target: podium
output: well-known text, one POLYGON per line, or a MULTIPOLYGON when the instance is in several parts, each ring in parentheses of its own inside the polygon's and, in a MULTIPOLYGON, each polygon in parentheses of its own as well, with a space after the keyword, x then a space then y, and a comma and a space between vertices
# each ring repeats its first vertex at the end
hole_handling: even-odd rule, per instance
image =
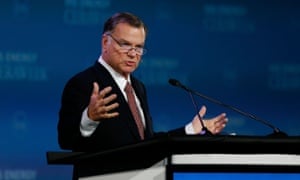
POLYGON ((271 173, 274 175, 281 173, 287 174, 290 173, 300 178, 300 137, 283 137, 281 138, 249 136, 193 136, 170 137, 166 137, 147 140, 137 144, 133 144, 101 152, 83 152, 53 151, 46 152, 48 165, 70 165, 85 167, 85 173, 79 173, 79 179, 93 180, 100 179, 136 179, 175 180, 183 174, 187 177, 189 174, 198 175, 210 173, 215 174, 222 172, 223 174, 246 173, 250 173, 253 175, 256 173, 271 173))

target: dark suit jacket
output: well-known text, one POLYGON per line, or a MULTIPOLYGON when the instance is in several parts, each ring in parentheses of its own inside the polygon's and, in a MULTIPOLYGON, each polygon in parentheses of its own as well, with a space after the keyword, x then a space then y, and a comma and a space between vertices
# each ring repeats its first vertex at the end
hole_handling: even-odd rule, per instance
MULTIPOLYGON (((141 141, 136 125, 126 100, 118 86, 108 71, 97 61, 94 65, 79 73, 72 77, 67 83, 63 91, 61 102, 61 108, 59 112, 58 133, 58 138, 59 144, 62 149, 67 149, 75 151, 99 151, 135 143, 141 141), (114 118, 101 121, 94 133, 89 137, 82 137, 80 133, 80 123, 83 111, 88 105, 93 87, 93 82, 97 82, 99 84, 100 90, 108 86, 112 86, 112 90, 111 93, 117 94, 117 102, 119 103, 119 107, 114 110, 119 112, 119 116, 114 118)), ((146 123, 145 140, 155 137, 158 133, 154 133, 153 130, 152 121, 148 105, 146 91, 145 87, 142 82, 131 76, 132 85, 141 103, 145 118, 146 123)), ((168 134, 184 135, 184 128, 183 127, 173 130, 167 133, 168 134)))

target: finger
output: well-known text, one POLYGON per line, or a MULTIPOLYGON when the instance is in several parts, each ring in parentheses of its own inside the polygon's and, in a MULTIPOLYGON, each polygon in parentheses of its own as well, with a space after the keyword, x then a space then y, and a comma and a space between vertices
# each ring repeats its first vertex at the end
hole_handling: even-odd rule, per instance
POLYGON ((106 112, 110 112, 118 107, 119 107, 119 103, 114 103, 110 105, 105 107, 106 112))
POLYGON ((115 104, 112 104, 108 106, 105 107, 105 112, 103 112, 99 113, 99 118, 102 119, 106 119, 113 118, 119 115, 119 113, 117 112, 109 112, 112 110, 118 107, 120 105, 117 103, 113 103, 115 104))
POLYGON ((226 121, 225 120, 223 121, 217 122, 215 125, 216 128, 224 128, 226 125, 226 121))
POLYGON ((227 124, 228 120, 227 118, 224 118, 220 120, 215 122, 214 127, 214 129, 215 133, 219 133, 220 132, 226 127, 226 122, 227 124))
POLYGON ((211 128, 211 132, 214 134, 216 134, 220 132, 224 129, 225 126, 215 126, 211 128))
POLYGON ((101 115, 101 114, 104 115, 102 114, 113 113, 111 111, 117 108, 118 106, 119 108, 119 104, 117 103, 113 103, 113 104, 105 106, 103 106, 99 107, 97 113, 101 115))
POLYGON ((94 82, 93 85, 93 89, 92 96, 97 96, 99 92, 99 86, 97 82, 94 82))
POLYGON ((222 131, 226 126, 226 124, 223 124, 215 128, 215 133, 218 133, 222 131))
POLYGON ((110 86, 106 87, 99 92, 99 98, 101 99, 105 97, 107 93, 108 94, 110 91, 111 93, 112 88, 113 87, 110 86))
POLYGON ((111 108, 108 108, 107 105, 111 104, 111 102, 117 98, 117 95, 115 94, 113 94, 103 99, 99 96, 97 104, 98 112, 101 113, 105 113, 111 110, 111 108))
POLYGON ((224 119, 220 119, 214 122, 214 126, 217 128, 224 128, 226 125, 228 121, 228 119, 226 118, 222 118, 224 119))
POLYGON ((117 95, 115 94, 113 94, 109 96, 104 98, 103 101, 104 105, 105 105, 109 104, 117 98, 117 95))
MULTIPOLYGON (((118 106, 119 108, 119 103, 115 103, 108 105, 104 104, 104 99, 101 104, 100 102, 101 105, 98 106, 96 114, 97 114, 98 119, 106 119, 115 117, 119 115, 119 113, 117 112, 110 112, 113 110, 117 108, 118 106)), ((116 95, 112 95, 105 99, 108 100, 106 99, 110 99, 112 100, 116 98, 116 95)), ((110 101, 106 101, 109 103, 110 103, 110 101)))
POLYGON ((206 106, 202 106, 199 112, 200 116, 203 117, 204 117, 204 116, 206 113, 206 106))
POLYGON ((227 118, 225 113, 223 113, 221 114, 217 116, 216 115, 215 122, 216 123, 227 121, 227 118))
POLYGON ((107 113, 105 114, 103 119, 108 119, 113 118, 119 116, 119 113, 118 112, 114 112, 112 113, 107 113))
POLYGON ((92 119, 96 118, 94 116, 96 109, 97 103, 97 99, 99 90, 99 86, 95 81, 93 84, 93 89, 91 95, 90 101, 88 107, 88 117, 92 119))

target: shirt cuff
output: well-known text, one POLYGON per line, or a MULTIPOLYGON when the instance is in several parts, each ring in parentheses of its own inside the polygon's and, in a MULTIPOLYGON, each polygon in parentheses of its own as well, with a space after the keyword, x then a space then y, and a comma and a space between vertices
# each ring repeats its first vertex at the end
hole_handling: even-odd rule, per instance
POLYGON ((93 133, 99 124, 101 122, 91 120, 88 116, 87 113, 87 108, 83 111, 82 115, 80 127, 80 131, 82 136, 85 137, 90 137, 93 133))
POLYGON ((186 125, 185 128, 185 133, 188 135, 192 135, 196 134, 193 127, 192 123, 190 123, 186 125))

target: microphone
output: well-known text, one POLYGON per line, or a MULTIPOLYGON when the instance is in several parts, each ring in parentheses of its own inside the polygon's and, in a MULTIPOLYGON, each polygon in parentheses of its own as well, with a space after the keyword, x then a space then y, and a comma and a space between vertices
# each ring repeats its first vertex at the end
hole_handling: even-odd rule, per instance
POLYGON ((205 125, 203 120, 198 111, 199 111, 199 108, 192 93, 192 91, 191 91, 180 83, 180 82, 174 79, 170 79, 169 82, 171 85, 183 88, 184 89, 189 93, 191 99, 197 115, 202 126, 202 129, 200 133, 202 135, 212 136, 213 134, 209 131, 205 125))
MULTIPOLYGON (((248 117, 261 123, 269 127, 273 130, 273 133, 272 133, 267 136, 272 137, 287 137, 288 135, 284 132, 281 131, 276 127, 267 121, 257 117, 252 114, 242 111, 241 110, 237 108, 219 101, 212 98, 204 95, 185 86, 175 79, 169 79, 169 83, 174 86, 179 87, 185 90, 191 94, 194 94, 203 98, 209 101, 222 106, 229 109, 234 111, 244 116, 248 117)), ((201 123, 203 126, 203 122, 201 123)), ((201 118, 200 120, 203 121, 201 118)))

